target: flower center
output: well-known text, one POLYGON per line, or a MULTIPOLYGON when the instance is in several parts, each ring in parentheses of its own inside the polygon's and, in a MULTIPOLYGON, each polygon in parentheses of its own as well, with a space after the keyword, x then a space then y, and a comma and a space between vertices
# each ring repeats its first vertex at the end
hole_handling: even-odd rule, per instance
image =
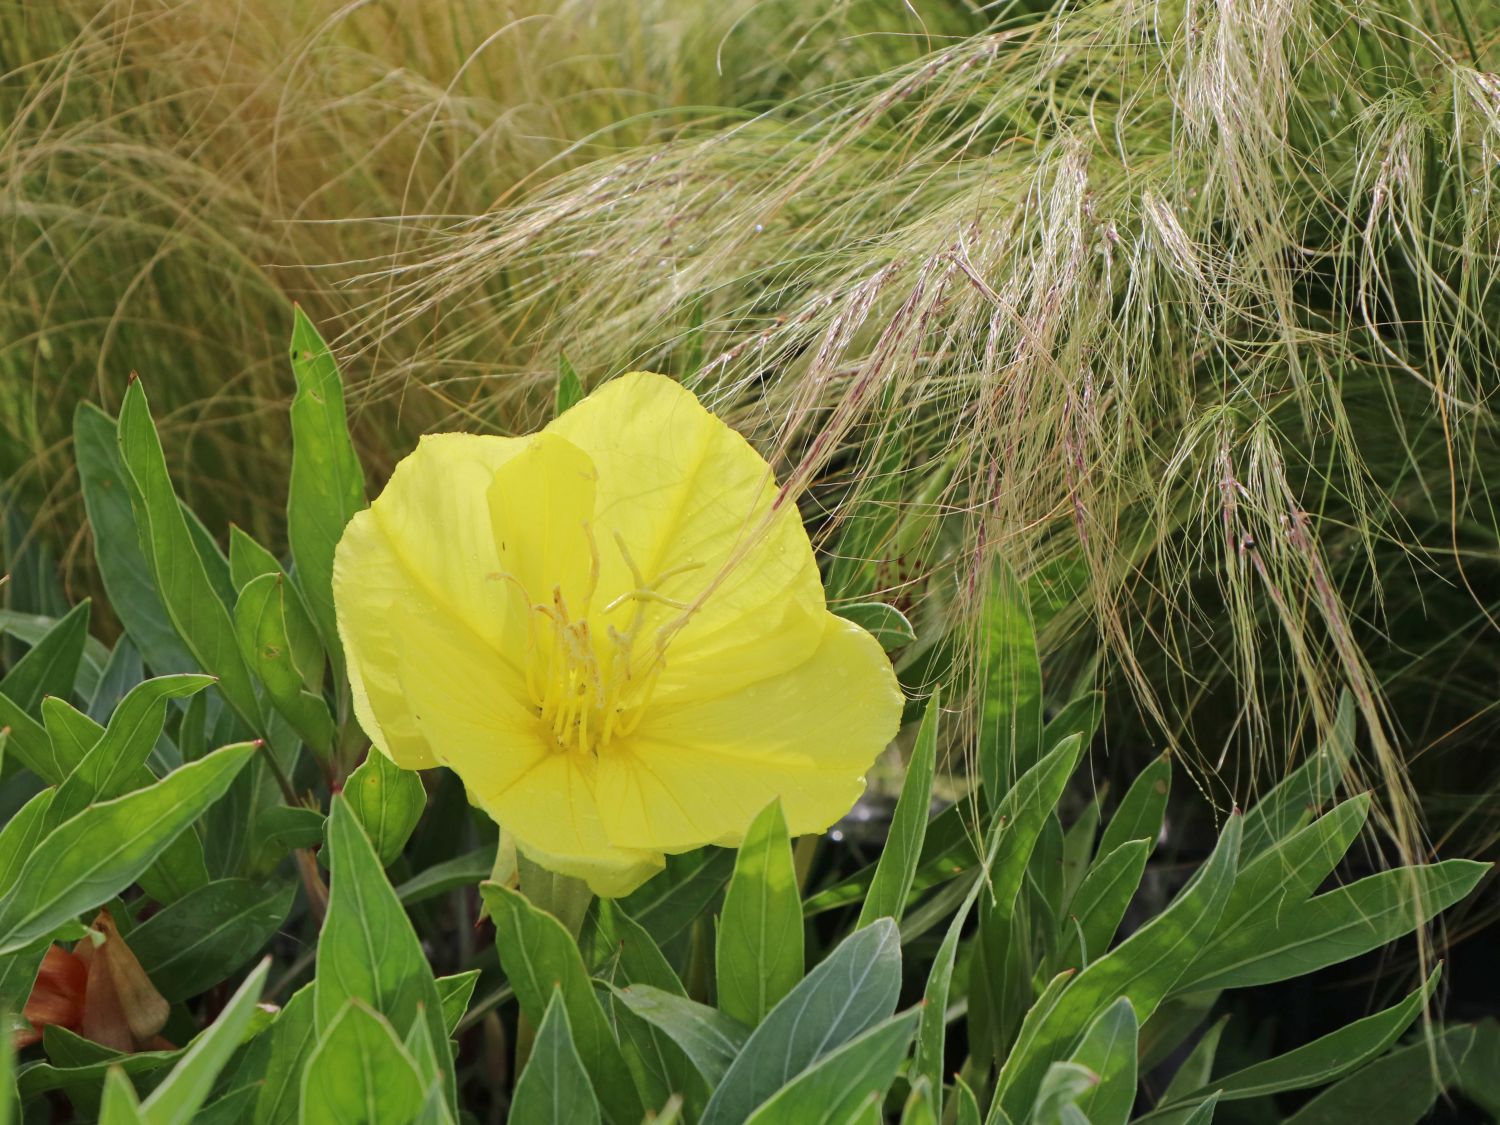
POLYGON ((614 541, 635 585, 593 614, 592 609, 600 574, 599 554, 590 523, 582 523, 591 555, 590 576, 579 605, 570 606, 560 585, 553 586, 548 602, 536 601, 522 587, 521 591, 529 604, 525 677, 527 692, 541 723, 559 752, 578 751, 596 755, 616 738, 630 734, 637 727, 663 668, 668 641, 681 625, 682 618, 648 629, 647 617, 650 606, 661 605, 690 614, 690 605, 659 593, 662 582, 702 565, 690 563, 663 571, 648 581, 635 563, 619 531, 614 532, 614 541), (604 619, 624 608, 632 610, 627 626, 622 629, 604 619))

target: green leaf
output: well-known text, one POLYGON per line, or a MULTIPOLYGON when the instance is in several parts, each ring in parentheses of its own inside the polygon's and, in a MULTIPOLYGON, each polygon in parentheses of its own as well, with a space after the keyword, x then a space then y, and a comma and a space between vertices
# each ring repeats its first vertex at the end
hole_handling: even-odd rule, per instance
POLYGON ((555 989, 535 1039, 531 1055, 516 1085, 510 1113, 514 1120, 541 1125, 587 1125, 600 1121, 600 1108, 573 1042, 561 989, 555 989))
POLYGON ((347 779, 343 792, 351 810, 359 821, 377 852, 383 866, 389 866, 399 856, 426 807, 427 795, 419 774, 399 767, 381 751, 371 748, 364 761, 347 779))
POLYGON ((234 973, 264 947, 284 923, 296 894, 296 883, 261 885, 246 879, 232 878, 211 882, 171 904, 136 927, 130 934, 129 943, 141 966, 167 1000, 174 1003, 196 996, 234 973))
POLYGON ((281 1011, 267 1034, 270 1038, 270 1052, 263 1083, 257 1098, 253 1120, 256 1125, 287 1125, 299 1119, 302 1075, 307 1058, 317 1040, 315 1013, 314 985, 309 984, 294 994, 281 1011))
POLYGON ((125 1072, 117 1067, 111 1069, 105 1074, 99 1119, 100 1125, 148 1125, 136 1094, 125 1072))
POLYGON ((256 749, 252 743, 224 748, 177 770, 156 784, 110 801, 92 805, 52 831, 27 860, 15 885, 0 901, 0 952, 11 952, 46 934, 67 919, 101 905, 130 885, 173 840, 223 794, 256 749))
POLYGON ((692 853, 667 857, 666 869, 621 901, 627 912, 664 948, 702 916, 730 878, 738 853, 727 849, 705 848, 692 853))
POLYGON ((397 893, 403 903, 409 905, 459 888, 476 885, 491 874, 494 864, 494 846, 480 848, 429 867, 398 886, 397 893))
POLYGON ((57 790, 48 788, 38 792, 19 809, 0 829, 0 897, 11 890, 23 866, 47 831, 47 814, 57 790))
MULTIPOLYGON (((985 885, 983 875, 973 883, 952 918, 930 968, 924 992, 913 1070, 929 1083, 934 1116, 941 1119, 945 1076, 944 1054, 947 1026, 948 1001, 952 976, 962 932, 973 907, 985 885)), ((992 834, 985 868, 992 866, 1001 835, 997 830, 992 834)))
POLYGON ((1134 1010, 1128 998, 1122 997, 1094 1019, 1069 1060, 1087 1069, 1094 1077, 1094 1082, 1076 1098, 1074 1103, 1091 1125, 1126 1125, 1136 1097, 1138 1026, 1134 1010))
POLYGON ((455 1117, 449 1106, 445 1088, 446 1071, 451 1059, 451 1050, 446 1043, 441 1048, 432 1041, 426 1020, 416 1020, 403 1043, 415 1063, 424 1089, 423 1103, 414 1120, 414 1125, 455 1125, 455 1117))
POLYGON ((1214 1023, 1200 1038, 1186 1058, 1173 1074, 1172 1078, 1158 1103, 1164 1107, 1179 1102, 1186 1096, 1209 1084, 1211 1077, 1220 1039, 1229 1019, 1227 1014, 1214 1023))
MULTIPOLYGON (((974 868, 978 861, 973 842, 976 834, 965 818, 964 802, 949 806, 928 822, 921 854, 912 888, 913 892, 921 891, 951 879, 974 868)), ((877 861, 808 897, 803 904, 804 915, 809 916, 850 905, 863 899, 873 881, 878 865, 877 861)))
POLYGON ((82 402, 74 413, 74 441, 76 461, 99 571, 109 602, 148 667, 158 675, 195 671, 200 667, 175 632, 157 589, 151 565, 142 549, 132 508, 129 483, 117 443, 117 423, 92 404, 82 402))
POLYGON ((251 973, 232 996, 209 1029, 195 1039, 169 1074, 141 1106, 142 1118, 150 1125, 192 1125, 200 1108, 206 1100, 218 1075, 243 1040, 269 972, 269 957, 251 973))
POLYGON ((118 442, 141 540, 157 589, 173 626, 201 669, 218 677, 222 695, 254 731, 263 732, 259 706, 226 609, 212 583, 173 488, 159 440, 140 381, 132 379, 125 396, 118 423, 118 442))
POLYGON ((0 1014, 9 1013, 19 1014, 29 998, 43 959, 53 939, 49 935, 36 940, 30 945, 10 953, 0 955, 0 1014))
POLYGON ((554 416, 560 416, 579 402, 586 396, 579 374, 565 355, 559 355, 559 372, 556 389, 554 416))
POLYGON ((1023 774, 993 809, 992 820, 1000 837, 987 886, 988 893, 981 898, 980 926, 970 978, 970 1013, 971 1051, 978 1057, 1001 1054, 1028 998, 1015 992, 1016 964, 1005 961, 1020 954, 1014 933, 1017 900, 1038 840, 1049 821, 1082 751, 1082 739, 1074 734, 1023 774))
POLYGON ((379 1122, 403 1123, 412 1121, 423 1103, 424 1088, 418 1068, 389 1021, 382 1015, 356 999, 350 999, 326 1025, 306 1063, 302 1079, 299 1120, 304 1125, 361 1125, 379 1122))
POLYGON ((888 837, 879 859, 874 877, 855 927, 862 927, 883 916, 901 920, 915 877, 929 820, 940 714, 940 691, 934 690, 928 702, 915 743, 900 796, 892 817, 888 837))
POLYGON ((716 962, 719 1007, 731 1017, 752 1028, 802 979, 804 963, 803 928, 800 899, 787 827, 779 801, 774 801, 759 813, 746 833, 725 898, 717 932, 716 962))
POLYGON ((730 1016, 679 994, 646 984, 633 984, 628 987, 616 989, 615 994, 631 1011, 662 1031, 676 1043, 711 1087, 717 1085, 730 1065, 742 1050, 751 1030, 730 1016))
MULTIPOLYGON (((323 646, 302 596, 295 583, 282 582, 282 607, 292 662, 301 674, 304 686, 310 691, 318 692, 322 684, 325 660, 323 646)), ((274 555, 237 526, 231 525, 229 560, 232 586, 238 596, 251 581, 264 575, 284 576, 284 571, 274 555)))
POLYGON ((752 1033, 714 1091, 699 1125, 738 1125, 775 1092, 827 1054, 893 1014, 900 986, 900 951, 898 927, 888 919, 882 919, 846 938, 786 996, 752 1033))
POLYGON ((918 1013, 914 1011, 900 1014, 869 1029, 823 1057, 766 1100, 748 1119, 750 1125, 778 1125, 783 1122, 796 1122, 800 1125, 842 1125, 865 1104, 880 1102, 891 1085, 915 1033, 918 1013))
POLYGON ((1250 927, 1216 937, 1212 952, 1194 961, 1180 985, 1182 991, 1243 987, 1296 977, 1365 953, 1423 925, 1443 910, 1466 897, 1491 866, 1485 863, 1453 859, 1432 865, 1384 871, 1295 905, 1289 904, 1250 927))
POLYGON ((1232 815, 1215 849, 1194 880, 1163 911, 1115 949, 1072 978, 1054 1006, 1044 1012, 1039 1005, 1026 1017, 1019 1037, 1001 1072, 998 1087, 1002 1107, 1016 1119, 1032 1104, 1048 1066, 1068 1055, 1088 1024, 1119 997, 1128 997, 1140 1021, 1148 1019, 1186 969, 1189 954, 1213 933, 1233 885, 1243 818, 1232 815))
POLYGON ((146 767, 146 762, 162 733, 169 700, 191 696, 211 684, 213 678, 199 675, 175 675, 148 680, 135 686, 115 710, 105 730, 59 788, 48 817, 50 824, 61 823, 95 801, 108 799, 155 782, 155 777, 146 767))
POLYGON ((1346 691, 1341 698, 1334 726, 1324 744, 1306 761, 1263 796, 1245 815, 1244 859, 1248 862, 1280 840, 1301 828, 1308 818, 1309 811, 1319 809, 1338 793, 1344 767, 1354 749, 1355 712, 1352 698, 1346 691))
POLYGON ((241 654, 247 668, 261 681, 273 706, 291 725, 301 739, 320 757, 326 758, 331 754, 335 732, 333 719, 321 694, 306 689, 307 673, 297 665, 288 631, 286 580, 280 571, 252 578, 240 592, 234 611, 234 627, 241 654))
POLYGON ((1059 1061, 1050 1065, 1043 1077, 1027 1121, 1054 1123, 1058 1125, 1091 1125, 1078 1108, 1077 1103, 1097 1082, 1097 1077, 1089 1068, 1070 1061, 1059 1061))
POLYGON ((317 848, 325 839, 326 819, 318 810, 298 806, 267 805, 256 814, 253 831, 256 866, 266 871, 291 850, 317 848))
POLYGON ((475 969, 448 976, 436 978, 435 984, 440 997, 444 1026, 449 1035, 454 1034, 467 1009, 480 975, 480 970, 475 969))
POLYGON ((291 362, 297 386, 291 409, 293 452, 288 502, 288 535, 299 584, 313 621, 341 679, 342 649, 337 629, 332 592, 334 550, 348 521, 365 505, 363 472, 349 436, 342 384, 334 358, 310 319, 297 307, 291 343, 291 362))
POLYGON ((605 1120, 621 1125, 636 1125, 643 1112, 629 1069, 611 1031, 579 951, 566 929, 550 914, 534 906, 517 892, 494 882, 481 883, 482 898, 496 927, 496 947, 523 1013, 533 1026, 540 1027, 555 987, 560 987, 578 1054, 591 1077, 605 1120))
POLYGON ((1475 1026, 1475 1038, 1471 1048, 1457 1068, 1457 1087, 1465 1097, 1493 1119, 1500 1120, 1500 1024, 1493 1018, 1485 1018, 1475 1026))
POLYGON ((885 651, 892 652, 915 640, 916 634, 912 624, 904 614, 894 606, 875 600, 837 605, 831 607, 837 615, 858 625, 875 637, 885 651))
POLYGON ((119 705, 131 688, 148 677, 139 652, 127 635, 118 639, 101 673, 99 681, 88 701, 87 715, 97 723, 103 724, 119 705))
POLYGON ((1152 840, 1136 839, 1121 844, 1097 860, 1073 897, 1069 917, 1065 919, 1053 967, 1055 971, 1067 967, 1081 968, 1106 952, 1140 883, 1152 846, 1152 840))
POLYGON ((1146 839, 1153 850, 1160 836, 1171 785, 1172 771, 1169 755, 1163 754, 1138 774, 1103 831, 1095 855, 1107 856, 1129 840, 1146 839))
POLYGON ((1195 1104, 1217 1091, 1223 1101, 1240 1100, 1324 1085, 1351 1074, 1384 1053, 1416 1019, 1436 987, 1441 969, 1435 969, 1423 986, 1392 1007, 1349 1024, 1310 1043, 1212 1081, 1205 1072, 1197 1088, 1184 1091, 1170 1089, 1162 1104, 1165 1111, 1195 1104))
POLYGON ((1026 592, 1007 567, 997 565, 984 609, 981 668, 985 684, 978 730, 980 777, 985 799, 993 806, 1012 783, 1034 764, 1042 744, 1042 690, 1040 665, 1026 592))
MULTIPOLYGON (((336 796, 328 822, 331 882, 329 905, 318 943, 315 985, 315 1013, 320 1032, 323 1036, 350 1000, 359 1000, 390 1020, 393 1026, 408 1027, 418 1018, 426 1018, 433 1042, 445 1042, 447 1035, 440 998, 431 968, 415 933, 368 840, 343 796, 336 796)), ((451 1098, 456 1087, 450 1070, 445 1087, 451 1098)))
POLYGON ((1461 1025, 1393 1052, 1335 1084, 1284 1120, 1284 1125, 1347 1125, 1354 1122, 1377 1122, 1381 1125, 1414 1125, 1425 1117, 1440 1093, 1454 1084, 1475 1038, 1475 1028, 1461 1025))
POLYGON ((84 654, 90 617, 90 603, 86 598, 49 628, 0 680, 0 692, 28 713, 37 716, 42 699, 49 694, 65 698, 72 696, 84 654))

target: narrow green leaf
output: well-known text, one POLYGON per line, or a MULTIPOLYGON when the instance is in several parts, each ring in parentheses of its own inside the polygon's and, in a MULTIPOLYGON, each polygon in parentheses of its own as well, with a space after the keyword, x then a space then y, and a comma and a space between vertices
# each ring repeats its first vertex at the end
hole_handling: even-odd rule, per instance
POLYGON ((1137 775, 1103 830, 1095 855, 1106 856, 1129 840, 1146 839, 1153 850, 1160 836, 1171 785, 1172 771, 1169 755, 1163 754, 1137 775))
POLYGON ((1232 815, 1215 849, 1193 882, 1163 911, 1114 950, 1073 977, 1055 1005, 1044 1013, 1039 1006, 1026 1017, 1019 1037, 1000 1074, 998 1089, 1002 1107, 1013 1117, 1021 1116, 1033 1102, 1047 1068, 1067 1055, 1090 1022, 1120 997, 1129 998, 1139 1020, 1147 1020, 1186 969, 1189 954, 1213 933, 1233 885, 1243 818, 1232 815))
POLYGON ((1067 967, 1081 968, 1106 952, 1139 885, 1152 848, 1152 840, 1137 839, 1123 843, 1096 861, 1073 898, 1068 917, 1064 919, 1057 952, 1053 967, 1054 971, 1067 967))
POLYGON ((387 867, 399 856, 426 807, 427 795, 419 774, 399 767, 383 753, 372 747, 363 762, 348 778, 343 791, 350 807, 376 849, 382 864, 387 867))
POLYGON ((99 1117, 99 1125, 148 1125, 140 1106, 138 1098, 124 1070, 118 1067, 112 1067, 105 1074, 99 1117))
POLYGON ((1186 1058, 1173 1074, 1172 1078, 1160 1099, 1159 1105, 1168 1106, 1180 1102, 1187 1096, 1209 1085, 1220 1039, 1230 1017, 1226 1015, 1215 1022, 1200 1038, 1186 1058))
POLYGON ((140 537, 160 597, 175 630, 201 669, 219 678, 219 691, 256 733, 263 732, 259 706, 226 609, 210 579, 172 486, 161 446, 140 380, 132 380, 125 396, 118 423, 118 441, 140 537))
POLYGON ((411 1122, 423 1104, 424 1090, 419 1070, 390 1022, 381 1014, 353 998, 327 1023, 307 1061, 303 1076, 298 1120, 305 1125, 363 1125, 380 1122, 411 1122))
POLYGON ((0 897, 11 890, 23 866, 47 831, 47 814, 57 790, 49 788, 39 791, 0 828, 0 897))
POLYGON ((459 888, 476 885, 491 874, 494 864, 494 845, 487 848, 483 847, 429 867, 399 885, 396 890, 403 904, 410 905, 459 888))
POLYGON ((268 957, 249 975, 226 1004, 210 1028, 196 1038, 173 1069, 142 1105, 142 1116, 149 1125, 192 1125, 200 1108, 206 1100, 220 1072, 243 1040, 269 972, 270 962, 268 957))
POLYGON ((325 837, 326 818, 316 810, 300 806, 278 805, 265 806, 256 814, 252 833, 256 868, 260 870, 270 870, 285 854, 298 849, 311 849, 320 846, 325 837))
POLYGON ((112 800, 90 806, 52 831, 27 860, 14 887, 0 901, 0 952, 11 952, 46 934, 67 919, 101 905, 130 885, 173 840, 219 798, 256 749, 253 743, 224 748, 177 770, 156 784, 112 800))
POLYGON ((580 944, 586 962, 599 976, 607 966, 614 966, 618 971, 612 980, 629 984, 645 984, 684 996, 686 992, 681 981, 649 933, 625 912, 614 899, 598 899, 592 927, 586 927, 586 937, 580 944))
MULTIPOLYGON (((1176 1078, 1162 1101, 1166 1111, 1196 1104, 1216 1091, 1224 1101, 1241 1100, 1314 1087, 1337 1081, 1380 1056, 1412 1025, 1435 990, 1441 968, 1430 974, 1424 985, 1390 1008, 1347 1025, 1308 1044, 1212 1081, 1205 1072, 1195 1088, 1177 1089, 1176 1078)), ((1154 1122, 1158 1115, 1154 1113, 1148 1118, 1154 1122)))
POLYGON ((248 879, 232 878, 208 883, 148 918, 130 933, 129 943, 141 966, 167 1000, 175 1003, 197 995, 230 976, 258 953, 280 928, 290 911, 296 892, 296 883, 260 885, 248 879))
POLYGON ((38 715, 42 699, 49 694, 65 698, 73 694, 88 637, 91 604, 86 598, 54 624, 0 679, 0 692, 29 714, 38 715))
POLYGON ((804 960, 803 933, 799 894, 788 832, 779 801, 773 801, 753 821, 740 848, 718 925, 716 958, 719 1007, 728 1015, 752 1028, 802 979, 804 960))
POLYGON ((101 673, 99 681, 89 698, 87 715, 99 724, 105 723, 131 689, 147 677, 144 665, 139 652, 128 636, 122 636, 117 641, 101 673))
MULTIPOLYGON (((953 914, 928 974, 918 1028, 913 1071, 929 1083, 934 1117, 942 1118, 944 1082, 947 1076, 944 1064, 948 1003, 952 976, 962 932, 975 903, 985 886, 983 875, 975 879, 959 907, 953 914)), ((985 868, 992 866, 1002 833, 997 831, 992 833, 985 868)))
POLYGON ((214 682, 211 677, 196 675, 175 675, 148 680, 135 686, 115 710, 105 730, 60 787, 49 814, 49 824, 61 823, 93 802, 109 799, 152 783, 155 779, 145 764, 162 733, 169 700, 191 696, 214 682))
POLYGON ((1475 1038, 1474 1026, 1458 1026, 1388 1054, 1333 1085, 1284 1120, 1284 1125, 1347 1125, 1354 1122, 1377 1122, 1381 1125, 1414 1125, 1424 1119, 1439 1095, 1454 1084, 1475 1038))
POLYGON ((1320 809, 1338 794, 1345 765, 1354 749, 1355 727, 1355 711, 1352 697, 1346 691, 1341 698, 1333 729, 1321 747, 1252 806, 1245 815, 1245 836, 1244 859, 1248 861, 1301 827, 1307 821, 1310 812, 1320 809))
POLYGON ((176 633, 158 592, 152 568, 140 544, 125 466, 118 447, 116 421, 90 403, 81 403, 74 414, 74 447, 81 489, 91 529, 95 556, 109 602, 148 667, 157 675, 196 671, 200 667, 176 633))
POLYGON ((711 1087, 717 1085, 730 1065, 739 1054, 749 1036, 750 1029, 726 1014, 672 991, 668 991, 646 984, 633 984, 628 987, 616 989, 615 994, 633 1012, 668 1035, 683 1051, 699 1073, 711 1087))
POLYGON ((706 912, 729 880, 738 854, 728 849, 705 848, 692 853, 667 857, 666 869, 621 902, 627 911, 664 949, 706 912))
MULTIPOLYGON (((328 822, 331 882, 329 904, 318 945, 314 994, 316 1018, 321 1035, 326 1035, 329 1027, 350 1000, 360 1001, 391 1021, 393 1026, 408 1027, 418 1017, 428 1019, 433 1042, 446 1042, 442 1004, 428 959, 369 841, 343 796, 336 796, 328 822)), ((451 1096, 456 1087, 450 1071, 445 1087, 451 1096)))
POLYGON ((1289 904, 1245 930, 1216 935, 1212 951, 1195 960, 1180 985, 1182 991, 1243 987, 1289 979, 1368 952, 1428 922, 1440 912, 1467 896, 1491 865, 1458 859, 1430 865, 1384 871, 1295 905, 1289 904))
POLYGON ((605 1120, 620 1125, 635 1125, 643 1112, 630 1072, 616 1042, 576 945, 566 929, 550 914, 534 906, 517 892, 494 882, 481 883, 481 895, 496 928, 496 944, 501 963, 510 981, 524 1016, 539 1028, 555 987, 560 987, 578 1054, 591 1077, 605 1120))
POLYGON ((560 990, 555 988, 536 1037, 531 1055, 516 1085, 511 1111, 513 1120, 541 1125, 588 1125, 601 1121, 599 1104, 590 1085, 588 1075, 573 1043, 565 1003, 560 990))
POLYGON ((306 689, 304 672, 295 663, 293 646, 288 634, 286 580, 280 571, 252 578, 240 592, 234 611, 234 630, 245 665, 261 681, 272 704, 291 725, 301 739, 318 755, 325 758, 331 753, 335 732, 333 719, 321 695, 306 689))
POLYGON ((314 985, 309 984, 294 994, 281 1011, 267 1034, 270 1038, 270 1053, 253 1116, 254 1125, 289 1125, 299 1119, 302 1076, 307 1059, 317 1040, 314 985))
POLYGON ((1059 1061, 1050 1065, 1043 1077, 1027 1121, 1055 1123, 1059 1125, 1091 1125, 1076 1104, 1097 1083, 1097 1076, 1088 1068, 1072 1061, 1059 1061))
POLYGON ((821 1058, 765 1101, 748 1119, 750 1125, 777 1125, 786 1121, 809 1125, 844 1125, 863 1105, 873 1102, 878 1105, 893 1082, 915 1032, 918 1013, 911 1010, 876 1025, 821 1058))
POLYGON ((700 1121, 700 1125, 738 1125, 775 1092, 827 1054, 893 1014, 900 986, 900 952, 898 928, 888 919, 882 919, 846 938, 787 995, 766 1017, 753 1032, 718 1084, 700 1121))
POLYGON ((940 691, 934 690, 928 702, 915 743, 900 796, 892 817, 889 833, 856 926, 860 928, 883 916, 901 920, 915 878, 930 815, 940 713, 940 691))
POLYGON ((291 409, 293 453, 288 502, 288 535, 300 587, 313 621, 336 668, 336 680, 342 676, 342 649, 337 630, 332 593, 333 553, 347 523, 365 504, 363 472, 349 437, 342 384, 335 360, 319 332, 298 307, 291 340, 291 362, 297 386, 291 409))
POLYGON ((1126 1125, 1136 1097, 1138 1026, 1134 1010, 1128 998, 1122 997, 1096 1017, 1071 1055, 1070 1061, 1086 1068, 1094 1077, 1094 1082, 1075 1099, 1074 1103, 1091 1125, 1126 1125))

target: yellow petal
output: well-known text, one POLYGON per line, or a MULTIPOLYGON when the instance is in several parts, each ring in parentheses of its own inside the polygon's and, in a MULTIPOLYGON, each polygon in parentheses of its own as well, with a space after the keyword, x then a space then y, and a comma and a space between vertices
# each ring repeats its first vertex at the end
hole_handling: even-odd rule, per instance
MULTIPOLYGON (((769 465, 741 436, 704 408, 689 391, 664 376, 636 371, 610 382, 551 423, 545 432, 561 435, 588 454, 598 472, 595 524, 602 557, 601 605, 634 588, 635 582, 615 539, 616 533, 656 596, 694 606, 685 626, 673 635, 666 669, 657 690, 664 698, 713 695, 805 659, 820 642, 824 609, 822 588, 809 540, 793 503, 777 503, 778 489, 769 465)), ((654 630, 683 617, 683 612, 659 601, 650 605, 646 629, 654 630)), ((618 608, 609 623, 623 625, 635 608, 632 603, 618 608)))
POLYGON ((457 773, 474 800, 483 804, 486 794, 501 793, 552 753, 551 742, 544 740, 535 712, 517 692, 512 669, 473 633, 399 606, 393 610, 392 626, 404 642, 394 661, 395 675, 411 723, 421 734, 437 764, 446 765, 457 773))
POLYGON ((397 618, 408 614, 479 642, 497 653, 524 645, 524 623, 513 620, 504 584, 490 577, 500 568, 486 494, 495 473, 524 443, 510 439, 453 433, 426 437, 397 467, 387 487, 367 510, 354 516, 336 550, 333 585, 340 634, 345 650, 356 715, 373 744, 405 768, 426 768, 436 763, 424 735, 416 726, 397 677, 397 660, 409 644, 396 625, 397 618))
POLYGON ((555 872, 585 879, 595 894, 616 898, 633 890, 663 866, 662 852, 651 848, 631 849, 616 847, 604 834, 595 790, 597 769, 593 758, 585 754, 553 752, 538 760, 533 767, 501 789, 481 789, 470 786, 471 796, 514 838, 522 851, 535 862, 555 872))
POLYGON ((651 707, 637 732, 600 755, 598 786, 604 831, 616 845, 677 851, 709 843, 737 845, 754 816, 774 797, 781 798, 790 830, 795 834, 823 831, 848 811, 864 789, 864 772, 897 733, 903 700, 889 662, 874 637, 851 623, 825 613, 823 640, 809 659, 728 696, 651 707))
POLYGON ((554 589, 562 591, 572 618, 581 618, 589 589, 594 551, 590 523, 594 513, 597 472, 588 456, 570 442, 553 434, 540 433, 524 440, 523 448, 495 472, 487 494, 500 568, 529 604, 551 605, 554 589))

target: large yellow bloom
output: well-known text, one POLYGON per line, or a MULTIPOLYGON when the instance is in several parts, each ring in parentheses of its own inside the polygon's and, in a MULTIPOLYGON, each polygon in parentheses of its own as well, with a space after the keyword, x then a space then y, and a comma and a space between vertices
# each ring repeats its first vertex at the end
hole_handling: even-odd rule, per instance
POLYGON ((556 871, 584 877, 599 895, 626 894, 662 865, 664 853, 739 843, 755 813, 779 796, 792 833, 821 832, 848 810, 864 788, 863 773, 896 732, 902 699, 889 663, 873 636, 827 611, 811 547, 794 505, 781 500, 769 466, 743 438, 702 407, 691 393, 659 374, 634 373, 612 381, 536 434, 517 439, 450 433, 429 436, 400 464, 380 498, 351 521, 336 551, 334 592, 357 716, 374 745, 406 769, 448 765, 530 858, 556 871))

